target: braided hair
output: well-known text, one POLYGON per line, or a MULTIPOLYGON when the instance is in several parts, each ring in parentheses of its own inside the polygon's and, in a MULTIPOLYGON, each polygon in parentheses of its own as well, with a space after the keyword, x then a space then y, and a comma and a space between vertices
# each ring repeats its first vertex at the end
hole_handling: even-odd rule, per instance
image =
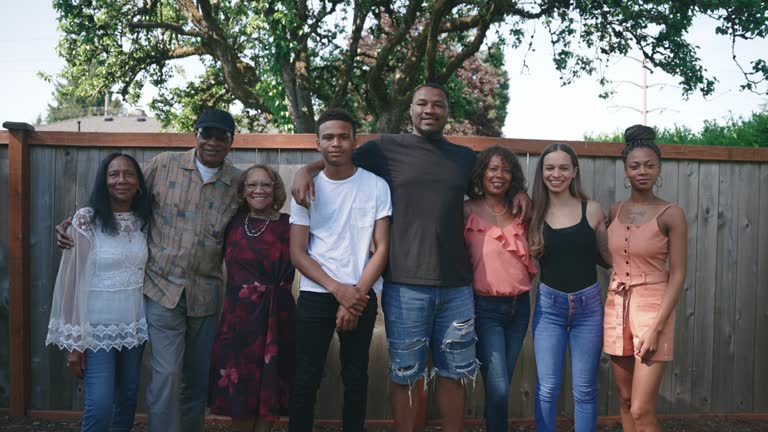
POLYGON ((659 147, 655 142, 656 134, 653 128, 644 125, 636 124, 626 129, 624 133, 624 140, 626 145, 622 151, 621 156, 622 160, 626 164, 628 155, 634 150, 640 148, 647 148, 654 152, 661 162, 661 151, 659 147))

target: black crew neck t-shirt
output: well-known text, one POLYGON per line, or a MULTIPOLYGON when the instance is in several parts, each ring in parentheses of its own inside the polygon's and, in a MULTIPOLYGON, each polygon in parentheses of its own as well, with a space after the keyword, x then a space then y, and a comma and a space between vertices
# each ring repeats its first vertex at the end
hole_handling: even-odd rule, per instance
POLYGON ((386 135, 368 142, 357 148, 353 154, 353 163, 383 178, 391 188, 393 211, 391 228, 389 261, 383 277, 386 282, 444 287, 456 287, 472 284, 472 269, 463 236, 463 208, 464 196, 468 189, 476 156, 471 149, 451 143, 444 139, 432 140, 413 134, 386 135))

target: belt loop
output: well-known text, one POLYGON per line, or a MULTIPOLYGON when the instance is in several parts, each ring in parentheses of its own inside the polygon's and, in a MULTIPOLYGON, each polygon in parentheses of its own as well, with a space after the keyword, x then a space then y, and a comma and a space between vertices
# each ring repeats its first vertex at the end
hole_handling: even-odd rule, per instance
POLYGON ((646 278, 646 274, 644 273, 642 273, 642 283, 645 284, 647 280, 646 278))

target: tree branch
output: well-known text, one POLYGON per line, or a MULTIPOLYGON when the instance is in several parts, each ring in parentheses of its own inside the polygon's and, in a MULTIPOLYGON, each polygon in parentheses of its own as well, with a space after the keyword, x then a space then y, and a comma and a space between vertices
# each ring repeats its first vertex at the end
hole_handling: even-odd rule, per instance
POLYGON ((358 55, 359 45, 364 27, 365 22, 368 15, 369 5, 367 0, 354 0, 354 10, 353 27, 350 36, 349 46, 337 80, 336 89, 332 101, 332 107, 338 107, 343 105, 347 97, 350 80, 355 61, 358 55))
POLYGON ((173 49, 169 50, 167 56, 168 59, 178 59, 193 56, 198 56, 206 54, 204 49, 199 46, 193 46, 189 47, 180 47, 173 49))
POLYGON ((433 82, 435 74, 435 64, 438 48, 438 37, 440 34, 441 23, 450 6, 448 0, 438 0, 434 5, 433 11, 429 21, 427 40, 425 51, 424 62, 425 78, 426 82, 433 82))
POLYGON ((491 3, 490 8, 482 17, 474 38, 471 43, 463 47, 461 51, 449 61, 443 70, 437 77, 437 83, 445 83, 454 72, 470 57, 477 53, 481 47, 485 38, 487 32, 490 27, 496 8, 496 3, 491 3))
POLYGON ((140 22, 130 22, 128 25, 129 28, 138 29, 159 29, 168 30, 178 35, 196 37, 202 37, 202 33, 198 31, 185 29, 182 25, 164 22, 138 21, 140 22))
POLYGON ((199 31, 204 34, 209 30, 206 21, 198 10, 196 4, 191 0, 176 0, 177 5, 178 5, 182 12, 199 31))
POLYGON ((201 48, 205 54, 211 55, 221 66, 226 87, 230 90, 235 98, 241 101, 246 108, 258 109, 266 113, 271 113, 270 109, 266 106, 254 90, 255 84, 258 80, 257 74, 254 66, 242 60, 236 51, 228 42, 212 11, 211 5, 208 0, 197 0, 200 11, 192 0, 175 0, 182 11, 201 33, 201 48))
POLYGON ((368 86, 371 91, 370 93, 375 99, 374 103, 377 108, 382 108, 389 98, 389 94, 386 87, 385 80, 382 79, 384 69, 387 64, 387 62, 397 46, 399 46, 408 34, 416 19, 417 13, 421 6, 421 0, 410 0, 402 23, 395 33, 379 51, 376 61, 368 73, 368 86))
POLYGON ((473 15, 444 21, 440 26, 440 33, 453 33, 457 32, 466 31, 476 27, 480 21, 479 15, 473 15))

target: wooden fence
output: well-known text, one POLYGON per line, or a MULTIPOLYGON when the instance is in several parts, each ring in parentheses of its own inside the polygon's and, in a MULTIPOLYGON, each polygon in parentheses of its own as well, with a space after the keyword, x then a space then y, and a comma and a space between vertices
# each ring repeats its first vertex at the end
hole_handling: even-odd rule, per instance
MULTIPOLYGON (((662 197, 684 207, 689 225, 688 273, 684 291, 676 311, 675 356, 663 381, 658 402, 659 413, 768 413, 768 340, 763 333, 768 329, 768 178, 768 150, 685 146, 664 146, 662 197)), ((0 302, 0 407, 10 407, 11 414, 23 415, 31 410, 82 410, 82 386, 70 374, 59 351, 44 345, 52 291, 60 257, 53 236, 54 226, 86 202, 99 160, 113 151, 127 152, 142 162, 165 150, 190 147, 195 139, 189 134, 110 134, 13 131, 0 132, 0 301, 10 282, 9 301, 0 302)), ((317 158, 312 135, 255 135, 238 135, 229 159, 241 169, 257 162, 273 164, 289 184, 298 167, 317 158)), ((571 142, 579 154, 584 187, 606 210, 611 203, 627 197, 619 144, 571 142)), ((386 339, 380 314, 371 348, 368 418, 389 419, 386 339)), ((515 371, 509 404, 512 417, 532 417, 535 376, 532 341, 529 333, 515 371)), ((340 419, 341 386, 337 346, 333 343, 318 400, 317 418, 340 419)), ((548 141, 455 137, 454 141, 479 150, 495 143, 507 146, 517 153, 530 182, 540 153, 548 141)), ((599 415, 617 415, 618 407, 609 361, 604 355, 600 365, 599 415)), ((467 388, 466 418, 482 419, 483 396, 481 379, 467 388)), ((574 405, 567 380, 561 396, 561 413, 572 417, 574 405)), ((430 397, 425 413, 429 419, 437 418, 436 402, 430 397)), ((146 356, 141 389, 150 380, 146 356)), ((608 272, 599 271, 601 283, 606 286, 608 272)), ((145 411, 142 389, 139 411, 145 411)))

